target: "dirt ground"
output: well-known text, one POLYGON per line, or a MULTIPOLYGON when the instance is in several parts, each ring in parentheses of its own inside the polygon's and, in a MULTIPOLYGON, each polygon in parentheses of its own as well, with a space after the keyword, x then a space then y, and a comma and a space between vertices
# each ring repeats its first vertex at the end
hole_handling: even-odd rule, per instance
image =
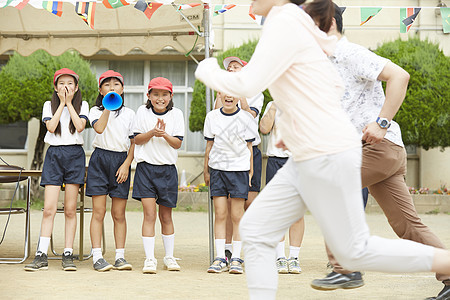
MULTIPOLYGON (((127 212, 128 236, 125 257, 133 266, 133 271, 111 271, 100 274, 92 269, 92 259, 76 263, 78 268, 77 272, 65 272, 61 270, 60 260, 49 260, 49 271, 27 272, 23 270, 24 264, 0 264, 0 299, 139 299, 144 298, 161 299, 248 299, 245 275, 217 274, 208 274, 206 270, 209 264, 208 239, 208 215, 203 212, 174 212, 175 232, 175 256, 180 258, 181 272, 170 272, 162 269, 164 252, 160 234, 157 234, 155 254, 158 261, 158 274, 142 274, 144 255, 141 236, 142 213, 137 211, 127 212)), ((442 289, 442 284, 436 281, 432 273, 393 274, 366 272, 364 277, 366 285, 355 290, 317 291, 308 286, 312 280, 325 276, 327 272, 326 265, 327 261, 324 249, 322 236, 312 216, 307 214, 305 236, 300 254, 302 273, 297 275, 289 274, 279 276, 278 299, 423 299, 429 296, 434 296, 442 289)), ((12 215, 5 239, 0 246, 0 257, 17 256, 23 248, 23 215, 12 215)), ((450 248, 450 215, 445 214, 437 215, 421 215, 423 220, 443 241, 446 246, 450 248)), ((395 237, 383 214, 368 214, 367 220, 373 234, 385 237, 395 237)), ((33 211, 31 217, 31 254, 26 263, 32 260, 38 239, 41 217, 41 211, 33 211)), ((110 262, 114 262, 114 245, 111 218, 109 212, 105 218, 106 242, 106 251, 105 258, 110 262)), ((56 251, 61 252, 63 245, 64 216, 58 213, 55 223, 54 237, 56 251)), ((85 252, 90 252, 89 228, 90 214, 86 215, 84 232, 85 252)), ((7 216, 0 216, 0 229, 2 234, 7 216)), ((75 252, 78 251, 78 234, 75 241, 75 252)))

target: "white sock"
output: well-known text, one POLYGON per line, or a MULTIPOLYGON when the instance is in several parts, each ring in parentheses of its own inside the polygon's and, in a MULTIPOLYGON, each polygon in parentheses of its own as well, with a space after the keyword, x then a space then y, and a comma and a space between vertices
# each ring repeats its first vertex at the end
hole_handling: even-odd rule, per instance
POLYGON ((165 250, 165 256, 169 257, 173 257, 174 249, 174 234, 168 235, 166 235, 162 234, 162 238, 165 250))
POLYGON ((289 254, 290 252, 289 257, 292 258, 298 258, 299 256, 299 252, 301 247, 290 246, 289 249, 289 254))
POLYGON ((64 248, 63 254, 64 252, 64 254, 68 253, 70 255, 74 254, 73 253, 73 248, 64 248))
POLYGON ((224 258, 225 258, 225 239, 215 239, 216 253, 217 257, 224 258))
POLYGON ((228 251, 232 252, 232 244, 231 243, 229 244, 225 244, 225 250, 230 250, 228 251))
POLYGON ((154 254, 155 237, 146 237, 142 236, 144 248, 145 254, 147 259, 155 259, 154 254))
POLYGON ((36 256, 38 252, 40 252, 45 253, 47 256, 48 249, 50 242, 50 237, 42 237, 42 236, 39 238, 38 247, 36 254, 36 256))
POLYGON ((277 246, 276 247, 276 258, 278 259, 284 257, 285 259, 285 242, 284 240, 280 242, 279 242, 277 246))
POLYGON ((233 241, 232 244, 232 258, 240 258, 241 251, 242 247, 242 242, 240 241, 233 241))
POLYGON ((123 249, 116 249, 115 254, 115 260, 120 259, 118 258, 123 258, 124 260, 124 255, 125 249, 121 248, 123 249))
POLYGON ((100 248, 92 248, 93 261, 94 265, 99 259, 103 258, 102 253, 102 249, 100 248))

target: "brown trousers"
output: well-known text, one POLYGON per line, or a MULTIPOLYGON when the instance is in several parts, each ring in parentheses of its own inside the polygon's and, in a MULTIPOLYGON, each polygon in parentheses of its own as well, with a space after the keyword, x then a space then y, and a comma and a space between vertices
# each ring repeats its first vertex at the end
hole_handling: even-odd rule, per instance
MULTIPOLYGON (((393 143, 384 138, 381 143, 372 145, 368 143, 363 143, 362 168, 361 172, 362 180, 362 186, 367 187, 385 214, 391 227, 400 238, 410 240, 439 248, 446 248, 436 235, 425 225, 422 222, 416 211, 415 207, 405 181, 406 169, 406 152, 404 148, 393 143)), ((342 274, 347 274, 353 272, 342 268, 327 247, 328 258, 333 267, 335 272, 342 274)), ((446 281, 445 284, 450 284, 450 277, 440 274, 436 274, 436 278, 440 281, 446 281)))

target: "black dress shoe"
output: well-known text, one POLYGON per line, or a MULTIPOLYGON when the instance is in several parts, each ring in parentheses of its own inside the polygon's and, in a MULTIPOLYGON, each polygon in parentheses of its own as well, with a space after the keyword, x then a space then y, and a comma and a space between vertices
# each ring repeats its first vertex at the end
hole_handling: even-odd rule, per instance
POLYGON ((363 282, 362 276, 360 272, 355 272, 348 274, 340 274, 333 271, 324 278, 322 279, 316 279, 312 281, 311 285, 314 289, 323 290, 332 290, 340 288, 345 289, 351 289, 360 287, 364 285, 364 280, 363 282))
POLYGON ((444 287, 439 294, 435 297, 431 297, 424 299, 427 300, 450 300, 450 285, 445 285, 444 287))

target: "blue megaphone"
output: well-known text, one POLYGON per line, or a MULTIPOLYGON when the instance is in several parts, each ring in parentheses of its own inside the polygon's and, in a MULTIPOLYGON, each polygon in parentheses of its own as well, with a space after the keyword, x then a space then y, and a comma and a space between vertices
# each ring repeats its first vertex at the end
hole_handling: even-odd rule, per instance
POLYGON ((122 105, 123 101, 122 97, 117 93, 115 92, 108 92, 104 97, 102 101, 102 104, 105 109, 112 111, 119 109, 122 105))

